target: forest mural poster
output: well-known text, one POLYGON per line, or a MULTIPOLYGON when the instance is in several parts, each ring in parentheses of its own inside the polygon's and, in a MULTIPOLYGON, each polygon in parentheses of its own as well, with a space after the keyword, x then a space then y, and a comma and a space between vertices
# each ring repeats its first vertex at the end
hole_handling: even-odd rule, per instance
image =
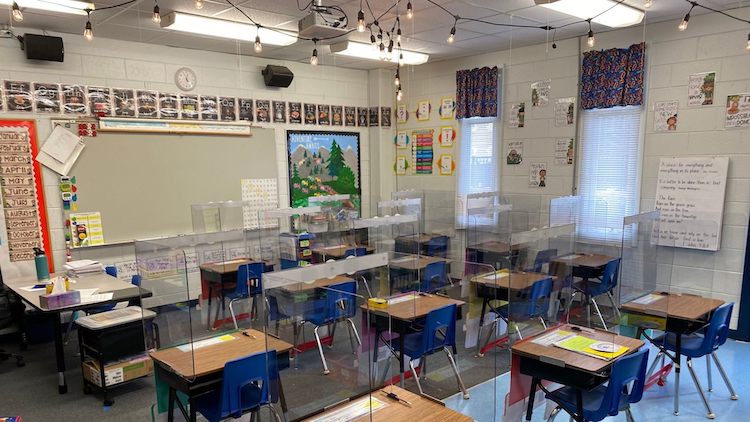
POLYGON ((308 197, 342 194, 349 194, 354 208, 360 210, 361 199, 359 134, 354 132, 296 131, 287 131, 288 160, 291 206, 296 207, 308 206, 308 197))

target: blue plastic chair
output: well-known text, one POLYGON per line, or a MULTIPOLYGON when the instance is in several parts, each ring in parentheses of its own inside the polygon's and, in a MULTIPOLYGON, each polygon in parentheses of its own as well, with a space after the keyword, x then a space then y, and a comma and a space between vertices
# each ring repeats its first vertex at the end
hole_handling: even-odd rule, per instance
MULTIPOLYGON (((230 298, 229 308, 231 316, 235 329, 238 329, 237 319, 233 309, 234 302, 244 299, 253 298, 251 309, 252 315, 257 315, 257 305, 255 299, 262 291, 262 276, 264 267, 264 263, 260 262, 256 262, 242 265, 238 267, 237 278, 234 291, 224 294, 224 298, 230 298)), ((219 307, 217 310, 216 320, 218 316, 219 307)))
MULTIPOLYGON (((609 416, 615 416, 621 411, 625 411, 628 415, 628 420, 633 420, 630 410, 630 404, 637 403, 642 398, 646 376, 646 369, 649 351, 646 345, 634 353, 621 357, 614 362, 608 382, 604 385, 598 386, 591 390, 582 390, 583 408, 583 420, 593 422, 600 421, 609 416)), ((575 417, 577 410, 577 397, 578 389, 566 386, 546 394, 546 398, 555 402, 558 406, 553 412, 548 421, 552 421, 559 411, 563 410, 575 417)))
POLYGON ((276 350, 258 353, 224 363, 223 381, 220 389, 214 390, 207 394, 199 396, 194 403, 195 409, 210 422, 216 422, 228 418, 238 418, 248 412, 258 412, 262 406, 268 407, 274 415, 277 422, 282 420, 272 403, 279 402, 279 373, 277 363, 276 350))
POLYGON ((367 255, 367 248, 365 247, 353 247, 355 248, 350 248, 346 250, 344 254, 344 258, 346 258, 350 256, 358 257, 359 256, 363 256, 367 255))
MULTIPOLYGON (((687 357, 687 365, 696 387, 700 394, 707 411, 708 418, 713 419, 715 416, 709 404, 693 367, 692 359, 706 356, 709 391, 713 391, 711 372, 711 359, 712 357, 731 395, 731 400, 737 400, 738 397, 716 353, 720 346, 726 342, 734 303, 725 303, 714 311, 708 325, 702 334, 681 335, 681 354, 687 357)), ((659 347, 674 352, 676 351, 676 334, 668 332, 654 339, 653 343, 659 347)), ((648 373, 652 372, 659 358, 664 352, 659 351, 648 373)), ((679 411, 677 406, 675 412, 679 411)))
MULTIPOLYGON (((463 393, 465 399, 469 399, 469 394, 460 376, 452 351, 456 346, 456 330, 457 308, 455 303, 447 306, 430 311, 426 317, 423 329, 415 333, 407 334, 404 339, 404 349, 402 353, 410 358, 409 365, 421 395, 424 394, 414 364, 414 360, 420 359, 421 374, 425 376, 425 365, 426 357, 442 350, 446 353, 457 380, 458 386, 463 393)), ((393 342, 394 349, 399 351, 399 342, 393 342)))
POLYGON ((444 261, 436 261, 428 264, 421 273, 420 287, 420 291, 425 292, 433 292, 444 289, 448 286, 454 286, 448 274, 447 263, 444 261))
POLYGON ((427 248, 426 255, 431 256, 446 258, 448 249, 448 241, 449 241, 447 236, 438 236, 434 237, 427 242, 427 248))
POLYGON ((608 329, 605 320, 595 299, 596 296, 606 294, 612 304, 612 306, 619 319, 621 315, 612 293, 618 282, 620 262, 620 258, 609 261, 605 266, 602 275, 597 281, 585 280, 573 284, 573 291, 568 304, 568 312, 573 302, 574 296, 579 293, 583 295, 587 306, 587 314, 590 318, 590 304, 593 304, 596 312, 604 329, 608 329))
POLYGON ((333 335, 337 323, 346 322, 353 354, 356 354, 358 346, 361 345, 361 340, 352 318, 356 315, 356 303, 357 285, 355 281, 347 281, 326 287, 323 291, 322 298, 316 299, 308 311, 303 312, 303 317, 294 339, 294 343, 296 348, 298 335, 304 328, 304 324, 309 323, 314 325, 314 333, 323 368, 323 374, 328 375, 330 372, 327 365, 318 331, 320 327, 331 325, 331 344, 333 344, 333 335), (356 338, 357 346, 353 343, 352 332, 356 338))
POLYGON ((558 254, 557 249, 547 249, 543 250, 540 250, 537 254, 535 258, 533 266, 530 270, 534 272, 541 273, 544 265, 548 263, 558 254))

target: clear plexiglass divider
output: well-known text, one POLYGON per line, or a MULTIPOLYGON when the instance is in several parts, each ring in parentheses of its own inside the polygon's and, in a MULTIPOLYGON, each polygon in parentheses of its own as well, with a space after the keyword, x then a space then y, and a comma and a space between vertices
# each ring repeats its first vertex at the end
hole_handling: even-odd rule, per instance
POLYGON ((501 196, 501 204, 511 205, 511 230, 514 232, 519 232, 547 226, 549 218, 548 213, 548 205, 542 195, 534 194, 510 194, 506 193, 501 196))
POLYGON ((206 233, 224 231, 240 230, 244 228, 250 229, 259 227, 259 223, 257 219, 257 204, 251 201, 218 201, 191 205, 191 214, 194 233, 206 233))
POLYGON ((421 199, 414 198, 412 199, 390 200, 378 202, 378 214, 371 218, 355 220, 353 225, 358 229, 366 229, 368 234, 368 244, 378 252, 391 252, 418 253, 418 246, 421 232, 421 199))

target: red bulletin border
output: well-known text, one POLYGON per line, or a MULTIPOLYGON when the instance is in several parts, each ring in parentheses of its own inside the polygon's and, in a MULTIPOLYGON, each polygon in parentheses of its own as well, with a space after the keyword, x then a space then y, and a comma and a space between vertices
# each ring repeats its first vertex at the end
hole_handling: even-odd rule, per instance
POLYGON ((54 273, 54 264, 52 254, 52 246, 50 240, 45 197, 44 194, 44 186, 42 178, 42 168, 40 164, 36 159, 38 152, 36 125, 34 120, 4 120, 0 119, 0 127, 5 127, 9 128, 18 127, 22 127, 27 129, 29 133, 29 140, 31 149, 32 163, 34 170, 34 181, 37 194, 37 206, 40 220, 42 244, 48 260, 49 268, 50 273, 54 273))

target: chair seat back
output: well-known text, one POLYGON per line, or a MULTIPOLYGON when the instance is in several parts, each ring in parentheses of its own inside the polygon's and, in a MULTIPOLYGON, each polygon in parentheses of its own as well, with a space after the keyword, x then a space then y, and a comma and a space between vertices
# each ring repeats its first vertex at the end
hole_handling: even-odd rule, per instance
POLYGON ((421 350, 419 356, 445 347, 451 347, 455 345, 455 336, 456 326, 457 308, 455 303, 441 308, 432 310, 427 314, 423 333, 421 350))
POLYGON ((427 250, 426 252, 428 256, 433 256, 445 258, 447 256, 448 244, 448 236, 436 236, 428 241, 427 246, 427 250))
POLYGON ((356 282, 352 280, 332 285, 325 289, 324 310, 324 321, 331 322, 354 317, 356 313, 356 302, 357 286, 356 282))
POLYGON ((220 403, 221 407, 221 413, 223 417, 230 416, 239 417, 245 411, 263 404, 277 402, 279 398, 279 375, 275 349, 247 356, 224 363, 223 378, 220 403), (257 398, 257 402, 247 403, 242 401, 244 390, 252 388, 259 389, 261 393, 251 395, 257 398))
POLYGON ((238 266, 237 276, 237 280, 234 293, 235 296, 248 296, 260 293, 262 289, 262 276, 264 267, 264 263, 260 262, 255 262, 238 266))
POLYGON ((532 268, 534 272, 541 273, 543 269, 543 266, 551 261, 553 257, 557 256, 557 249, 546 249, 544 250, 540 250, 535 257, 534 264, 532 268))
POLYGON ((643 346, 637 351, 625 356, 621 357, 613 364, 605 395, 600 407, 596 413, 602 418, 594 417, 590 419, 597 420, 603 419, 607 415, 614 416, 619 412, 620 404, 620 400, 629 385, 628 399, 628 403, 636 403, 641 400, 643 393, 649 351, 647 346, 643 346))
POLYGON ((422 271, 420 285, 420 291, 429 292, 441 289, 450 283, 447 272, 447 265, 445 261, 431 262, 422 271))
POLYGON ((712 315, 707 328, 704 334, 704 340, 699 351, 699 355, 706 355, 711 353, 726 342, 728 335, 730 321, 734 303, 725 303, 715 310, 712 315))

